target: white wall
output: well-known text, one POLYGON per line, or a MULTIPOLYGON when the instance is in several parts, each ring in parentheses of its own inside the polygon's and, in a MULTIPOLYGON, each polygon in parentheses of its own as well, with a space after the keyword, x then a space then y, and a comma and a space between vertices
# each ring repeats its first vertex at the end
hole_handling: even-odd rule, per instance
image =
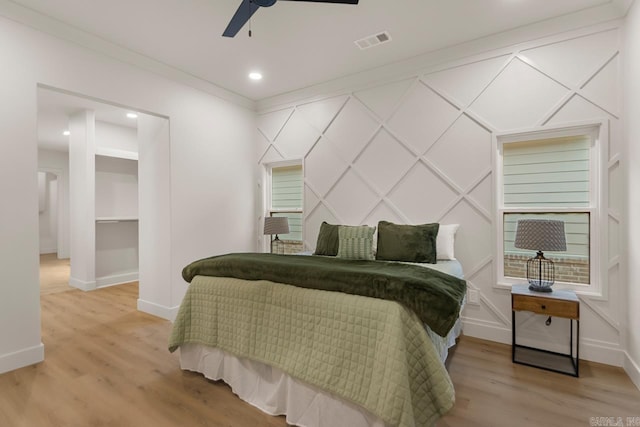
MULTIPOLYGON (((68 200, 69 186, 68 177, 69 177, 68 154, 67 152, 56 151, 44 149, 38 149, 38 170, 55 174, 58 178, 57 189, 57 203, 58 207, 57 218, 57 226, 56 235, 57 239, 56 246, 59 259, 69 258, 69 198, 68 200)), ((41 253, 44 248, 41 235, 40 244, 41 253)))
POLYGON ((90 290, 95 289, 95 215, 96 209, 95 198, 95 111, 85 110, 72 115, 69 120, 69 160, 70 180, 69 190, 70 212, 70 272, 69 285, 84 290, 90 290))
POLYGON ((107 148, 131 152, 137 153, 138 151, 137 129, 133 127, 127 127, 101 121, 96 121, 95 127, 96 137, 96 148, 107 148))
POLYGON ((4 63, 16 66, 0 67, 0 114, 11 119, 0 121, 0 197, 12 202, 3 206, 0 224, 0 349, 0 373, 43 360, 44 355, 40 337, 38 269, 37 147, 36 143, 37 87, 41 84, 129 106, 138 111, 154 112, 169 118, 171 123, 170 169, 164 172, 171 176, 170 188, 164 190, 171 193, 171 247, 170 274, 171 298, 167 311, 179 305, 187 286, 179 274, 185 264, 197 258, 234 250, 249 250, 255 248, 254 208, 253 194, 255 183, 254 168, 245 160, 254 157, 255 149, 253 142, 254 114, 247 109, 186 86, 42 33, 0 17, 0 55, 4 63), (236 184, 232 187, 224 184, 230 180, 236 184))
MULTIPOLYGON (((138 200, 138 161, 107 156, 95 155, 95 217, 96 221, 91 224, 95 227, 95 261, 96 287, 125 283, 138 280, 139 251, 138 220, 139 205, 138 200), (102 221, 106 218, 116 221, 102 221)), ((134 150, 137 155, 137 141, 135 129, 131 129, 134 136, 135 145, 129 145, 124 151, 134 150)), ((107 147, 117 147, 122 150, 123 145, 111 144, 107 147)), ((119 134, 114 134, 114 142, 119 140, 119 134)), ((164 207, 156 207, 156 209, 166 209, 169 204, 164 207)), ((99 134, 96 128, 96 143, 99 134)), ((119 127, 113 125, 110 129, 119 127)))
POLYGON ((139 274, 138 264, 139 252, 138 221, 120 221, 116 222, 95 222, 95 273, 96 287, 108 286, 116 284, 126 283, 138 280, 139 274))
POLYGON ((169 120, 142 114, 138 120, 139 162, 139 204, 140 210, 139 239, 143 246, 139 254, 139 297, 137 305, 140 310, 163 317, 173 319, 177 313, 173 310, 167 310, 167 307, 174 307, 171 286, 166 286, 171 276, 171 211, 161 207, 170 206, 171 194, 166 189, 170 187, 171 178, 164 166, 166 160, 170 159, 169 120))
POLYGON ((42 198, 42 205, 39 211, 39 224, 40 254, 46 254, 57 253, 57 239, 58 217, 57 176, 49 172, 39 172, 39 188, 42 198))
POLYGON ((629 304, 626 336, 627 340, 627 357, 625 361, 625 369, 636 384, 640 389, 640 311, 638 307, 640 300, 640 287, 638 283, 640 276, 640 224, 638 220, 640 216, 640 193, 636 185, 640 180, 640 119, 640 81, 638 77, 640 73, 640 5, 636 1, 626 18, 624 36, 624 45, 625 51, 623 84, 625 88, 625 136, 627 144, 626 161, 628 167, 627 192, 628 204, 627 217, 629 221, 626 243, 628 262, 628 287, 627 300, 629 304))
MULTIPOLYGON (((497 133, 584 121, 605 120, 610 129, 609 149, 603 172, 610 184, 604 206, 607 241, 601 247, 602 260, 592 260, 607 266, 605 285, 608 293, 601 298, 583 297, 581 311, 581 357, 621 366, 624 358, 622 330, 626 321, 626 305, 621 293, 625 284, 619 237, 626 230, 621 215, 626 205, 620 192, 623 175, 621 126, 619 34, 621 22, 617 22, 511 45, 508 35, 484 45, 475 41, 469 49, 462 45, 445 52, 423 57, 424 68, 406 68, 393 77, 365 86, 351 85, 344 89, 311 98, 304 97, 314 89, 273 99, 271 103, 262 101, 258 124, 259 164, 298 158, 304 158, 305 190, 305 215, 304 238, 306 248, 314 248, 320 222, 376 225, 379 220, 416 224, 436 221, 461 224, 456 240, 456 256, 462 262, 470 289, 479 291, 480 305, 468 304, 464 313, 464 334, 511 343, 511 311, 509 290, 496 287, 495 199, 492 137, 497 133), (439 58, 457 56, 461 59, 440 63, 439 58)), ((522 331, 531 343, 558 343, 550 349, 568 352, 568 342, 562 341, 567 323, 557 320, 548 329, 540 316, 520 316, 519 335, 522 331)), ((372 80, 365 72, 362 81, 372 80)))
POLYGON ((95 158, 95 200, 96 206, 95 211, 96 217, 138 217, 138 161, 97 155, 95 158))

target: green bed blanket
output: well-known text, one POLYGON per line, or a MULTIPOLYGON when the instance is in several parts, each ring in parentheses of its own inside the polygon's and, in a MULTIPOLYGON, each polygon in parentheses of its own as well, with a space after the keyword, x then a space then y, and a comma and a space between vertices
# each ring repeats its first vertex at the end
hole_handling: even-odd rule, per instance
POLYGON ((296 287, 262 280, 250 281, 232 278, 197 276, 192 280, 178 313, 169 342, 169 350, 174 351, 183 343, 198 343, 219 348, 237 356, 253 359, 279 368, 293 377, 361 406, 390 425, 400 427, 431 426, 454 405, 454 391, 449 376, 423 326, 415 313, 398 303, 381 299, 296 287))
POLYGON ((414 265, 381 261, 353 260, 314 256, 281 255, 258 253, 239 253, 212 257, 195 261, 184 268, 182 274, 184 279, 189 282, 197 275, 228 277, 250 280, 266 280, 308 288, 340 292, 396 301, 413 310, 421 320, 440 336, 445 336, 457 320, 466 291, 466 281, 435 270, 414 265))

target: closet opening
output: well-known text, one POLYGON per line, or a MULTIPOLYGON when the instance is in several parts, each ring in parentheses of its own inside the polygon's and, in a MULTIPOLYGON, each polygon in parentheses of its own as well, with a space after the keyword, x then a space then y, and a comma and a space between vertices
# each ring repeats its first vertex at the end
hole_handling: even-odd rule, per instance
MULTIPOLYGON (((169 247, 157 248, 156 231, 164 226, 168 232, 169 216, 158 212, 169 212, 169 120, 165 117, 46 86, 38 86, 38 179, 40 227, 41 294, 76 289, 88 291, 108 286, 137 282, 160 261, 169 264, 169 247)), ((153 273, 145 275, 153 279, 153 273)))
POLYGON ((65 228, 65 222, 63 218, 66 213, 63 208, 66 202, 63 190, 66 184, 66 175, 61 168, 38 167, 38 197, 39 231, 40 277, 41 293, 45 294, 61 292, 68 289, 69 273, 68 240, 63 237, 69 232, 65 228))

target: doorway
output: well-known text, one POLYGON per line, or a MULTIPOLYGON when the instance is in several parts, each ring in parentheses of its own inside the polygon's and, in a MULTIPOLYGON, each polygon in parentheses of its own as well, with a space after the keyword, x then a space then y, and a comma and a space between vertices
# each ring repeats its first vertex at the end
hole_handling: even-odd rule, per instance
POLYGON ((87 291, 99 288, 138 281, 142 270, 156 262, 157 248, 147 248, 141 241, 152 243, 153 239, 142 239, 142 233, 153 234, 158 226, 168 230, 169 217, 162 223, 157 223, 157 218, 151 218, 152 229, 140 230, 139 221, 148 212, 169 211, 168 186, 142 192, 139 187, 139 173, 148 175, 148 171, 162 170, 165 177, 169 162, 169 133, 168 118, 50 87, 38 86, 38 149, 39 191, 44 207, 40 206, 41 294, 66 291, 76 288, 87 291), (140 153, 145 152, 140 163, 140 153), (164 198, 157 194, 167 194, 164 198))
POLYGON ((64 184, 66 177, 61 169, 53 168, 40 168, 38 172, 38 192, 40 271, 40 294, 46 294, 62 292, 73 289, 69 286, 70 263, 68 257, 65 257, 65 246, 64 237, 65 233, 62 218, 65 214, 63 210, 65 203, 64 184))

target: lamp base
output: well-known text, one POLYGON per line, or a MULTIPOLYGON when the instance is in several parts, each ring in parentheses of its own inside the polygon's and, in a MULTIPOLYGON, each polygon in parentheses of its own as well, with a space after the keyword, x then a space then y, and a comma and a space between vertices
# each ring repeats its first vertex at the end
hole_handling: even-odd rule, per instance
POLYGON ((550 260, 544 257, 543 251, 538 251, 536 257, 530 258, 527 262, 527 277, 529 284, 529 290, 537 292, 544 292, 548 293, 552 291, 551 287, 554 282, 554 263, 550 260))
POLYGON ((544 292, 548 293, 552 292, 552 290, 551 286, 541 286, 530 284, 528 289, 532 291, 539 292, 544 292))

